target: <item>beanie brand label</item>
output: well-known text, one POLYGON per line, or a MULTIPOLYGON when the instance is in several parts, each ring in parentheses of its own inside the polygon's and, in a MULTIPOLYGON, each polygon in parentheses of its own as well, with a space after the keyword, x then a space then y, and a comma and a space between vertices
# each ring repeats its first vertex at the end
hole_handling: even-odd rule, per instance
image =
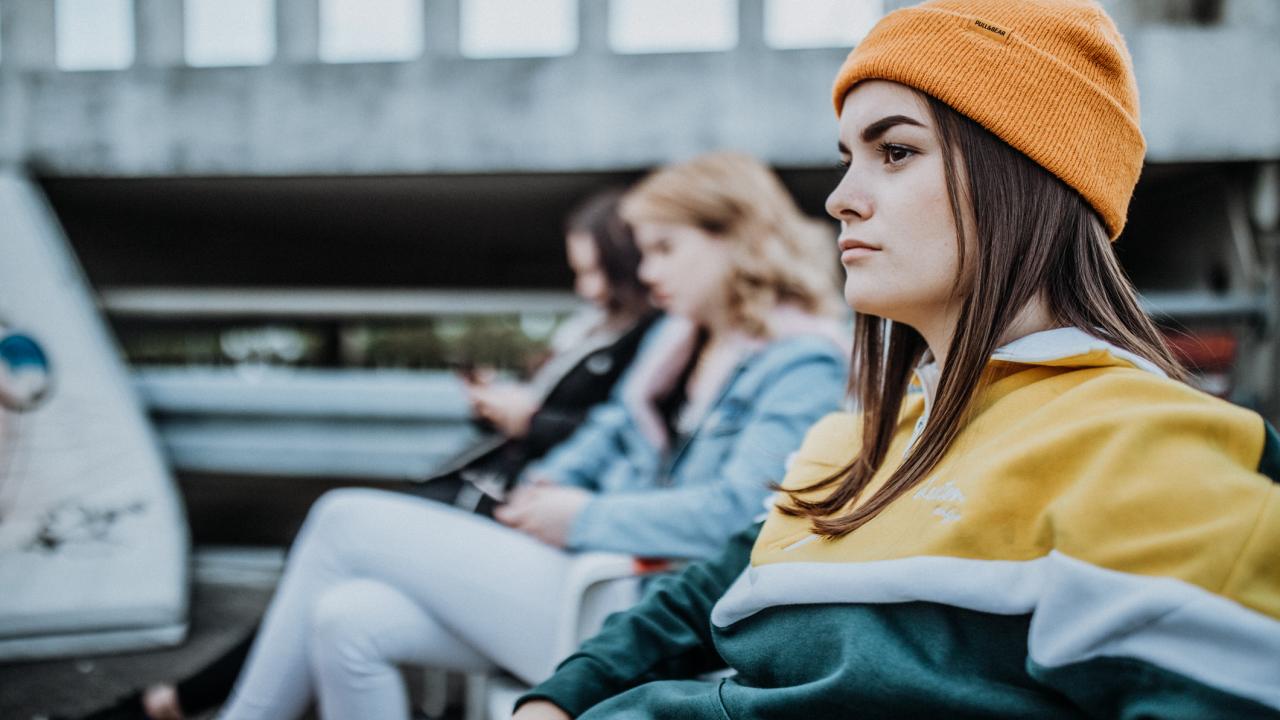
POLYGON ((970 28, 998 41, 1003 42, 1007 41, 1009 35, 1008 31, 993 24, 974 17, 972 26, 970 28))

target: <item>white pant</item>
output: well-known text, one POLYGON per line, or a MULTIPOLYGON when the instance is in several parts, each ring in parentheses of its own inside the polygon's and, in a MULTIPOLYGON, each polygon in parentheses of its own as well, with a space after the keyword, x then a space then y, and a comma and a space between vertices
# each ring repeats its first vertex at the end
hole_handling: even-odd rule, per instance
POLYGON ((411 663, 467 671, 485 670, 497 665, 533 684, 549 676, 559 659, 552 654, 561 592, 572 555, 496 523, 425 499, 378 490, 346 489, 327 493, 312 509, 291 551, 283 576, 234 691, 220 717, 227 720, 296 718, 315 695, 323 718, 408 718, 408 699, 396 663, 411 663))

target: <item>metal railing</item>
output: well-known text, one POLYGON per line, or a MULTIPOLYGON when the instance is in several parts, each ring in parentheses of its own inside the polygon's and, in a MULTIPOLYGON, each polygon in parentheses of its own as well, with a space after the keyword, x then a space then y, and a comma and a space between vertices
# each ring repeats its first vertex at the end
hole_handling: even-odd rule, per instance
POLYGON ((241 368, 146 368, 134 370, 134 386, 152 415, 171 464, 179 472, 283 477, 394 480, 421 478, 477 438, 459 382, 450 373, 382 370, 306 370, 266 367, 241 368))

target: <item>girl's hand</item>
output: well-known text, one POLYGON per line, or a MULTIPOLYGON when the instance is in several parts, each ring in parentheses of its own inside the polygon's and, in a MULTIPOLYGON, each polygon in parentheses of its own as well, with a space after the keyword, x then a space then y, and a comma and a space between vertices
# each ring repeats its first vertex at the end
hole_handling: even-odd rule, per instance
POLYGON ((512 383, 486 383, 467 384, 467 395, 473 411, 478 416, 492 423, 499 431, 508 437, 521 438, 527 434, 532 416, 539 407, 539 403, 533 392, 523 385, 512 383))
POLYGON ((571 716, 554 704, 544 700, 534 700, 520 706, 511 720, 571 720, 571 716))
POLYGON ((592 493, 582 488, 547 484, 536 484, 517 487, 511 494, 507 503, 496 508, 494 517, 505 525, 526 533, 552 546, 563 547, 567 544, 568 535, 574 521, 592 497, 592 493))

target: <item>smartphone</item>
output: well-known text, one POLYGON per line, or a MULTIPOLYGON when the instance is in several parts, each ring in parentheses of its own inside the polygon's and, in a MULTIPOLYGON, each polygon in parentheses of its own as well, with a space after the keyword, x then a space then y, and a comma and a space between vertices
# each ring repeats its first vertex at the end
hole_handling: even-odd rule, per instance
POLYGON ((480 382, 480 377, 479 372, 474 364, 468 362, 456 363, 452 371, 459 376, 462 380, 468 384, 476 384, 480 382))

